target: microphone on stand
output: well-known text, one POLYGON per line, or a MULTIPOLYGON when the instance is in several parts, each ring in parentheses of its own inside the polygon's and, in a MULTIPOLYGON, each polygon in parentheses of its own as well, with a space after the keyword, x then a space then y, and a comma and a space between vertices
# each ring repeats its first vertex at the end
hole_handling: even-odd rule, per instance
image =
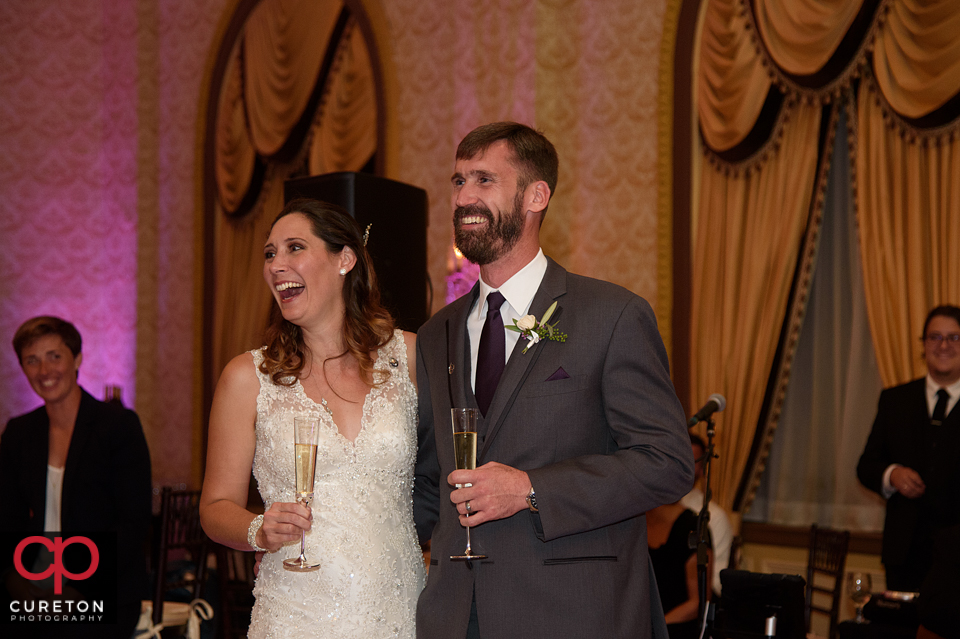
POLYGON ((696 424, 705 420, 715 412, 721 412, 725 409, 726 402, 725 398, 719 392, 711 395, 706 403, 697 413, 690 417, 687 423, 688 428, 696 424))

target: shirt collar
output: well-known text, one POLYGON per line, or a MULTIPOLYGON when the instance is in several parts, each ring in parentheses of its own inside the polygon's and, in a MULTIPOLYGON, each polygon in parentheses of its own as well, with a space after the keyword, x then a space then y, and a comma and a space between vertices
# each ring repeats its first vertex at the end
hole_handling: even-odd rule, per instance
POLYGON ((928 397, 936 401, 936 395, 939 389, 945 388, 950 396, 951 399, 957 397, 960 392, 960 379, 945 387, 934 381, 929 374, 926 377, 926 392, 928 397))
POLYGON ((498 289, 494 289, 480 278, 479 283, 479 299, 481 303, 476 306, 477 317, 482 319, 487 295, 494 290, 498 290, 520 317, 527 314, 534 297, 541 284, 547 268, 548 262, 541 248, 535 257, 525 266, 505 282, 498 289))

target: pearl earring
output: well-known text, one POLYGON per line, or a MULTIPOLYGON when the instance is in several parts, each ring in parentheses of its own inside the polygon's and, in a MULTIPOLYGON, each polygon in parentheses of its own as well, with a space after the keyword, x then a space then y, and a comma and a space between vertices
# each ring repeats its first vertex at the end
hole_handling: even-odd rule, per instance
POLYGON ((339 273, 341 276, 345 276, 347 272, 348 271, 344 268, 341 268, 339 272, 339 273))

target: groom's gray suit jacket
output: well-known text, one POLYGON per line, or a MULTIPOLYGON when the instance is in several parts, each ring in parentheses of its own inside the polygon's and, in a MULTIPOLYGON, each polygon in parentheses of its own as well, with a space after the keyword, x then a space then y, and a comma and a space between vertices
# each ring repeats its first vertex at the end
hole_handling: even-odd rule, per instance
POLYGON ((438 312, 418 332, 419 449, 414 504, 420 539, 432 538, 429 578, 417 606, 417 637, 424 639, 464 638, 474 595, 481 632, 484 638, 591 637, 642 639, 665 632, 660 603, 648 558, 645 512, 659 505, 677 501, 692 488, 694 464, 682 409, 669 376, 667 358, 650 304, 630 291, 609 283, 571 274, 551 260, 529 312, 539 319, 554 300, 559 304, 551 322, 568 335, 566 343, 542 341, 521 354, 526 341, 522 338, 510 356, 486 416, 479 427, 478 466, 493 460, 528 472, 537 495, 539 514, 526 511, 473 528, 473 551, 489 555, 486 560, 469 564, 448 559, 464 550, 465 540, 445 477, 455 469, 449 408, 477 406, 471 387, 467 315, 478 299, 478 287, 438 312))

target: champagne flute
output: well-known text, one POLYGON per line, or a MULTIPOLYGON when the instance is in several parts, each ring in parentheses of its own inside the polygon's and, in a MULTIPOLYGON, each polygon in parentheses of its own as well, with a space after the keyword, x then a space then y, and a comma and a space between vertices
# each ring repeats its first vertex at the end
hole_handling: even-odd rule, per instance
MULTIPOLYGON (((451 412, 456 468, 472 470, 476 468, 477 444, 477 431, 476 427, 479 409, 469 408, 452 408, 451 412)), ((470 528, 468 523, 466 529, 466 549, 462 555, 453 555, 450 559, 467 561, 487 558, 486 555, 478 555, 471 553, 470 528)), ((464 516, 469 519, 469 510, 464 516)), ((456 488, 462 488, 459 483, 456 488)), ((470 483, 464 486, 470 487, 470 483)))
MULTIPOLYGON (((308 507, 314 496, 314 479, 320 420, 314 417, 299 416, 294 419, 295 433, 295 456, 297 502, 308 507)), ((284 560, 283 565, 286 570, 300 572, 307 572, 319 569, 320 563, 312 563, 305 557, 305 531, 302 529, 300 552, 298 557, 284 560)))
POLYGON ((856 623, 866 623, 863 613, 864 604, 870 599, 871 589, 871 577, 869 573, 859 572, 853 572, 848 574, 848 588, 850 595, 856 606, 856 623))

